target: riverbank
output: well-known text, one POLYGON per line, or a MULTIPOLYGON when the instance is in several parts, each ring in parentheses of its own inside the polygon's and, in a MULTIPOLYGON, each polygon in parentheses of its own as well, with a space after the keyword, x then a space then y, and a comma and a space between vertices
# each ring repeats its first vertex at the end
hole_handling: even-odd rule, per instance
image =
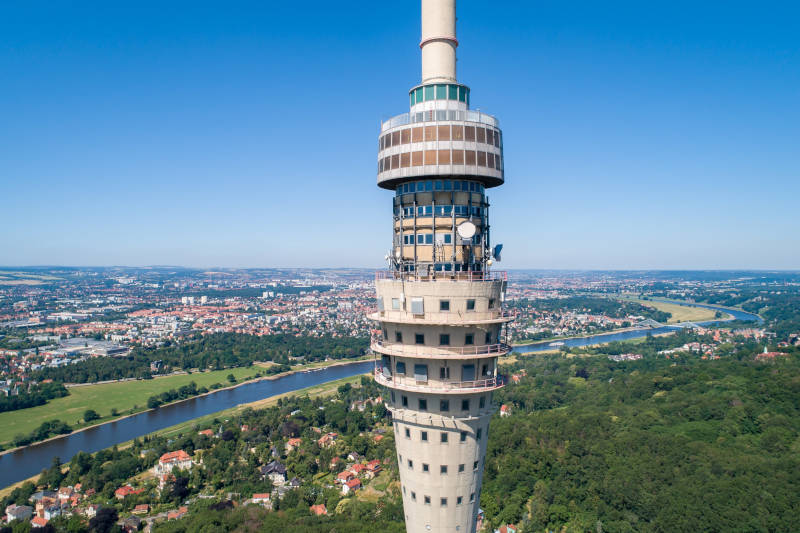
MULTIPOLYGON (((155 410, 265 380, 274 380, 300 373, 318 371, 324 368, 361 363, 373 357, 368 355, 353 359, 324 361, 298 366, 289 371, 267 376, 252 377, 258 372, 254 367, 241 367, 217 371, 169 376, 175 380, 165 384, 161 383, 158 391, 138 391, 137 402, 145 395, 150 396, 171 388, 178 388, 194 380, 200 386, 207 387, 215 382, 224 381, 227 374, 233 374, 237 379, 236 383, 162 405, 154 409, 146 408, 146 396, 141 407, 132 401, 130 388, 137 386, 147 388, 154 380, 127 381, 97 385, 98 388, 110 388, 114 398, 122 398, 134 407, 123 409, 125 414, 104 417, 98 422, 84 425, 76 422, 77 426, 72 432, 54 436, 25 446, 16 447, 0 452, 0 456, 22 450, 28 447, 64 438, 74 434, 155 410)), ((102 405, 107 408, 113 403, 105 394, 104 390, 99 391, 102 399, 93 398, 88 402, 85 396, 91 396, 92 390, 86 387, 73 391, 85 397, 81 399, 66 397, 56 399, 42 406, 4 413, 0 413, 0 427, 4 428, 4 443, 10 442, 14 435, 26 432, 19 427, 28 427, 30 432, 46 420, 59 419, 68 423, 77 416, 82 416, 84 410, 102 405), (66 412, 71 413, 73 419, 63 420, 66 412)))
MULTIPOLYGON (((277 404, 278 400, 290 396, 308 396, 312 398, 323 396, 329 396, 335 393, 339 386, 349 383, 353 386, 359 386, 362 376, 368 376, 372 373, 366 373, 335 380, 319 385, 312 386, 271 396, 257 401, 244 403, 234 407, 206 415, 149 433, 153 435, 163 435, 168 436, 183 432, 194 427, 219 418, 230 417, 248 408, 259 409, 270 407, 277 404)), ((15 488, 27 482, 36 482, 40 474, 37 474, 26 479, 14 483, 0 490, 0 499, 6 496, 15 488)), ((362 362, 362 361, 338 361, 325 366, 339 366, 362 362)), ((130 446, 133 441, 129 440, 117 445, 121 449, 130 446)), ((287 372, 283 376, 291 374, 287 372)))

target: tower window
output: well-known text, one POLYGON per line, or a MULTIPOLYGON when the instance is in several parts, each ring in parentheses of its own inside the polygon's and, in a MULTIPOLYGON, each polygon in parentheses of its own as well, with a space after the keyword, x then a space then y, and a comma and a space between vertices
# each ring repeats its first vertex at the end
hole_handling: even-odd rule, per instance
POLYGON ((488 307, 491 309, 495 307, 495 300, 494 298, 490 298, 489 300, 488 307))
POLYGON ((405 428, 405 436, 410 439, 411 435, 410 434, 410 430, 409 428, 405 428))
POLYGON ((430 505, 431 503, 431 497, 427 495, 425 495, 424 498, 424 504, 426 505, 430 505))
POLYGON ((450 335, 448 334, 440 334, 440 345, 446 346, 450 344, 450 335))
POLYGON ((427 409, 427 400, 422 398, 420 398, 419 401, 419 410, 424 411, 428 410, 427 409))
POLYGON ((466 334, 465 337, 465 345, 474 345, 474 334, 466 334))
POLYGON ((428 435, 427 431, 421 431, 421 440, 424 441, 428 441, 428 435))
POLYGON ((440 435, 440 442, 443 443, 447 443, 448 441, 448 433, 446 432, 442 432, 440 435))
POLYGON ((482 428, 478 428, 476 432, 476 440, 481 440, 482 434, 482 428))
POLYGON ((470 408, 470 400, 468 399, 462 399, 462 402, 461 407, 462 411, 468 411, 470 408))
POLYGON ((492 344, 492 336, 491 332, 487 332, 485 338, 485 344, 488 345, 492 344))
POLYGON ((440 303, 440 311, 449 311, 450 309, 450 301, 448 300, 440 300, 439 305, 440 303))
POLYGON ((423 463, 422 466, 422 471, 425 473, 429 473, 429 465, 425 463, 423 463))
POLYGON ((420 345, 424 344, 424 334, 417 333, 416 335, 415 333, 415 344, 420 345))
POLYGON ((449 379, 450 377, 450 368, 448 367, 440 367, 440 379, 444 380, 445 379, 449 379))
POLYGON ((407 463, 409 469, 413 469, 413 460, 409 459, 408 458, 407 463))
POLYGON ((458 496, 457 499, 457 505, 462 505, 463 501, 463 497, 462 496, 458 496))
POLYGON ((477 470, 478 469, 479 461, 474 461, 473 466, 473 470, 477 470))
POLYGON ((413 491, 411 491, 411 497, 412 501, 416 501, 416 493, 413 491))
POLYGON ((440 465, 440 474, 442 475, 446 475, 448 472, 448 466, 446 465, 440 465))
POLYGON ((403 407, 408 407, 408 397, 404 395, 402 395, 401 398, 401 403, 403 407))
POLYGON ((406 366, 405 362, 397 362, 396 365, 396 373, 400 375, 404 375, 406 372, 406 366))
POLYGON ((463 473, 465 470, 465 465, 463 464, 459 464, 458 467, 458 471, 459 473, 463 473))
POLYGON ((475 498, 475 494, 474 492, 470 494, 470 503, 474 502, 475 498))
POLYGON ((449 400, 440 400, 440 411, 446 412, 449 411, 449 400))
POLYGON ((396 331, 395 334, 395 338, 396 342, 401 343, 402 341, 402 332, 400 331, 396 331))
POLYGON ((400 300, 399 298, 392 298, 391 303, 393 311, 394 310, 399 310, 401 309, 400 300))
POLYGON ((467 437, 467 432, 462 431, 460 434, 460 442, 465 442, 467 437))
POLYGON ((481 396, 479 399, 479 408, 484 408, 486 403, 485 400, 486 400, 485 396, 481 396))
POLYGON ((446 507, 448 503, 448 502, 447 498, 440 498, 440 503, 442 507, 446 507))

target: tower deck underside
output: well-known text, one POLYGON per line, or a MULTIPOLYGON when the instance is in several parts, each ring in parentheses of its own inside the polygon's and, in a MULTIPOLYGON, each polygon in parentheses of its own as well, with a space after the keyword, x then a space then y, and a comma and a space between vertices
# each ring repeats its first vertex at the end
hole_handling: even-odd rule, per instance
POLYGON ((473 532, 475 528, 490 419, 495 409, 491 393, 504 384, 497 372, 497 358, 510 349, 502 341, 501 328, 508 318, 500 309, 506 282, 502 276, 463 276, 453 275, 426 278, 395 276, 376 280, 378 309, 369 316, 380 326, 380 336, 373 341, 373 351, 378 355, 374 379, 390 389, 389 407, 392 411, 407 531, 412 532, 446 531, 473 532))

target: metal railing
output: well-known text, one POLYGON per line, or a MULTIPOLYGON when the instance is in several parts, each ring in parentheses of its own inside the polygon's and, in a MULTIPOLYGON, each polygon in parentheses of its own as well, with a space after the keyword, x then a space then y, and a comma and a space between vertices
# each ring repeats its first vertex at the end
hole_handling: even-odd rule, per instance
POLYGON ((379 280, 418 281, 437 281, 441 282, 454 281, 507 281, 508 277, 506 271, 492 271, 488 272, 472 271, 453 272, 435 271, 431 273, 403 272, 391 270, 381 270, 376 272, 376 281, 379 280))
POLYGON ((510 311, 497 311, 481 312, 477 311, 451 312, 426 312, 423 314, 414 314, 410 311, 398 310, 380 310, 373 308, 367 313, 370 318, 376 319, 386 319, 386 321, 415 323, 424 322, 461 324, 491 322, 494 321, 510 321, 514 319, 516 314, 510 311))
POLYGON ((426 358, 445 359, 449 356, 483 356, 504 355, 510 352, 512 349, 510 345, 503 343, 476 346, 450 347, 435 347, 420 345, 408 345, 400 343, 390 343, 381 339, 373 339, 371 348, 376 351, 390 355, 414 357, 426 358))
POLYGON ((499 127, 499 120, 494 116, 478 111, 468 110, 464 111, 460 110, 444 110, 449 112, 446 119, 436 120, 436 110, 433 110, 433 114, 427 111, 410 113, 405 113, 392 117, 381 123, 381 132, 396 127, 414 123, 435 122, 471 122, 488 125, 495 127, 499 127))
POLYGON ((373 374, 375 379, 378 383, 389 387, 415 391, 428 392, 460 392, 490 390, 498 388, 507 384, 507 380, 505 376, 499 375, 477 380, 459 381, 431 381, 421 382, 408 378, 399 378, 396 376, 387 376, 382 372, 380 367, 376 367, 373 374))

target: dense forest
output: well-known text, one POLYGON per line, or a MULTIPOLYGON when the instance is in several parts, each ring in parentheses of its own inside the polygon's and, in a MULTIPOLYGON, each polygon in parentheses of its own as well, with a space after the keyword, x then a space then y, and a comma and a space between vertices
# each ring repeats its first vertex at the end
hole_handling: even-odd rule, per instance
POLYGON ((221 333, 178 344, 172 344, 158 348, 135 348, 128 356, 93 358, 78 363, 57 368, 47 368, 35 373, 34 379, 48 379, 68 383, 84 383, 127 378, 147 378, 151 376, 151 362, 161 361, 163 374, 172 370, 201 369, 219 369, 246 366, 255 361, 272 361, 282 364, 288 364, 291 357, 301 357, 308 361, 322 360, 328 357, 335 359, 364 355, 368 347, 368 338, 322 336, 318 337, 286 335, 255 336, 234 333, 221 333))

